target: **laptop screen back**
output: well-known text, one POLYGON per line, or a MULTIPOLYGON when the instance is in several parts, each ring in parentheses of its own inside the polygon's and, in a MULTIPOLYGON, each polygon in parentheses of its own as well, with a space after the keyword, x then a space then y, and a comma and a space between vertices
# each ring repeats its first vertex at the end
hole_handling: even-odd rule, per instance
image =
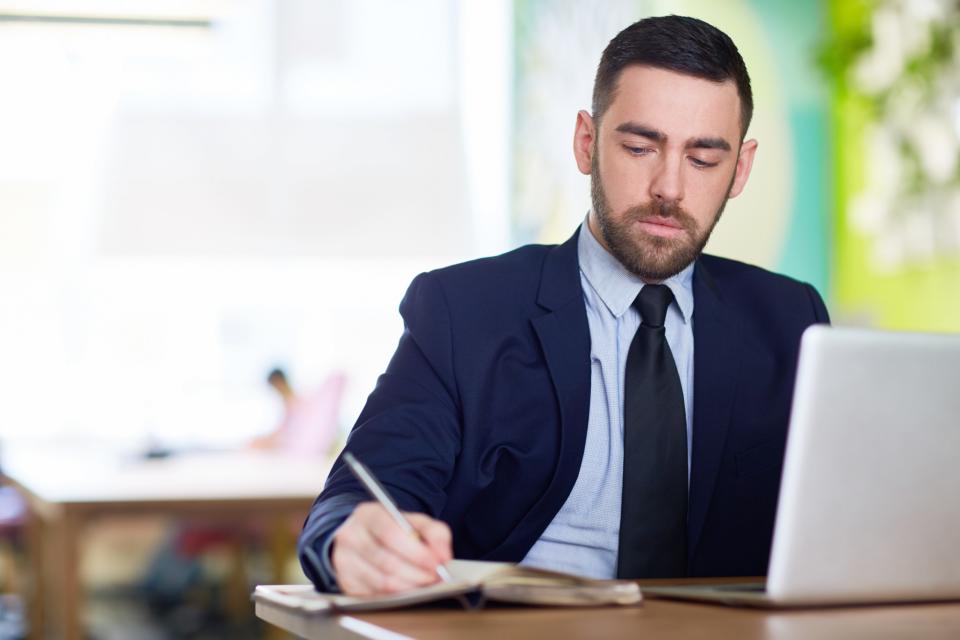
POLYGON ((803 336, 767 586, 768 595, 777 602, 814 602, 916 600, 960 597, 960 385, 960 336, 896 333, 815 326, 803 336))

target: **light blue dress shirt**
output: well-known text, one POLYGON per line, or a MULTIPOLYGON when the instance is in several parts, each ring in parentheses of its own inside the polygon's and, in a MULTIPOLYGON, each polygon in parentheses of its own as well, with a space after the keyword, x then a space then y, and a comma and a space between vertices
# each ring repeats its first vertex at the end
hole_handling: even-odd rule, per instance
MULTIPOLYGON (((616 576, 623 470, 623 390, 628 349, 642 318, 631 305, 645 284, 600 245, 585 220, 579 235, 578 250, 581 280, 591 340, 591 381, 589 414, 585 448, 577 481, 563 506, 520 564, 608 580, 616 576)), ((693 264, 664 282, 672 291, 676 301, 669 306, 665 322, 666 337, 674 357, 684 397, 688 450, 688 475, 692 445, 692 413, 694 350, 692 318, 694 303, 692 289, 693 264)))

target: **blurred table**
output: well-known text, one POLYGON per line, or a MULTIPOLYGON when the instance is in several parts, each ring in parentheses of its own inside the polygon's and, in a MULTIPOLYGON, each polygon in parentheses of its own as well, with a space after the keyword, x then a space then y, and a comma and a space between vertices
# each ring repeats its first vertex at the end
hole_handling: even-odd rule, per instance
POLYGON ((285 581, 284 568, 294 543, 288 522, 305 516, 321 488, 332 461, 277 453, 252 451, 181 453, 162 458, 151 459, 99 449, 45 446, 5 448, 0 465, 4 477, 22 492, 30 508, 28 543, 33 587, 29 596, 31 636, 74 640, 83 637, 82 592, 79 573, 82 530, 93 518, 142 514, 192 517, 237 526, 253 521, 269 524, 272 570, 277 584, 285 581))

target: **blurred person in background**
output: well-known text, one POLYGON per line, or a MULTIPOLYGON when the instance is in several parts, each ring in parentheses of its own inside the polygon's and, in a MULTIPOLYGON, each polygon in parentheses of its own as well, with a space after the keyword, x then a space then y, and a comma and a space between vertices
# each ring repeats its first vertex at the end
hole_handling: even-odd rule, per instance
POLYGON ((278 367, 268 373, 267 382, 279 395, 283 405, 283 417, 275 429, 269 433, 254 439, 250 444, 252 448, 264 450, 276 450, 305 455, 328 455, 338 440, 338 413, 346 379, 342 372, 331 373, 323 383, 309 395, 301 396, 295 393, 284 370, 278 367))

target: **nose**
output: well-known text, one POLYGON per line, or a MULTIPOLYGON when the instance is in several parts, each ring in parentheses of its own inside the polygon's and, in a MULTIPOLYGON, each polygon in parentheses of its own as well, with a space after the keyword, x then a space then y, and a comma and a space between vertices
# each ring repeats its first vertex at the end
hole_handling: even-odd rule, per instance
POLYGON ((665 153, 660 161, 650 182, 650 196, 654 199, 667 202, 674 201, 679 201, 683 199, 682 168, 680 159, 671 157, 665 153))

